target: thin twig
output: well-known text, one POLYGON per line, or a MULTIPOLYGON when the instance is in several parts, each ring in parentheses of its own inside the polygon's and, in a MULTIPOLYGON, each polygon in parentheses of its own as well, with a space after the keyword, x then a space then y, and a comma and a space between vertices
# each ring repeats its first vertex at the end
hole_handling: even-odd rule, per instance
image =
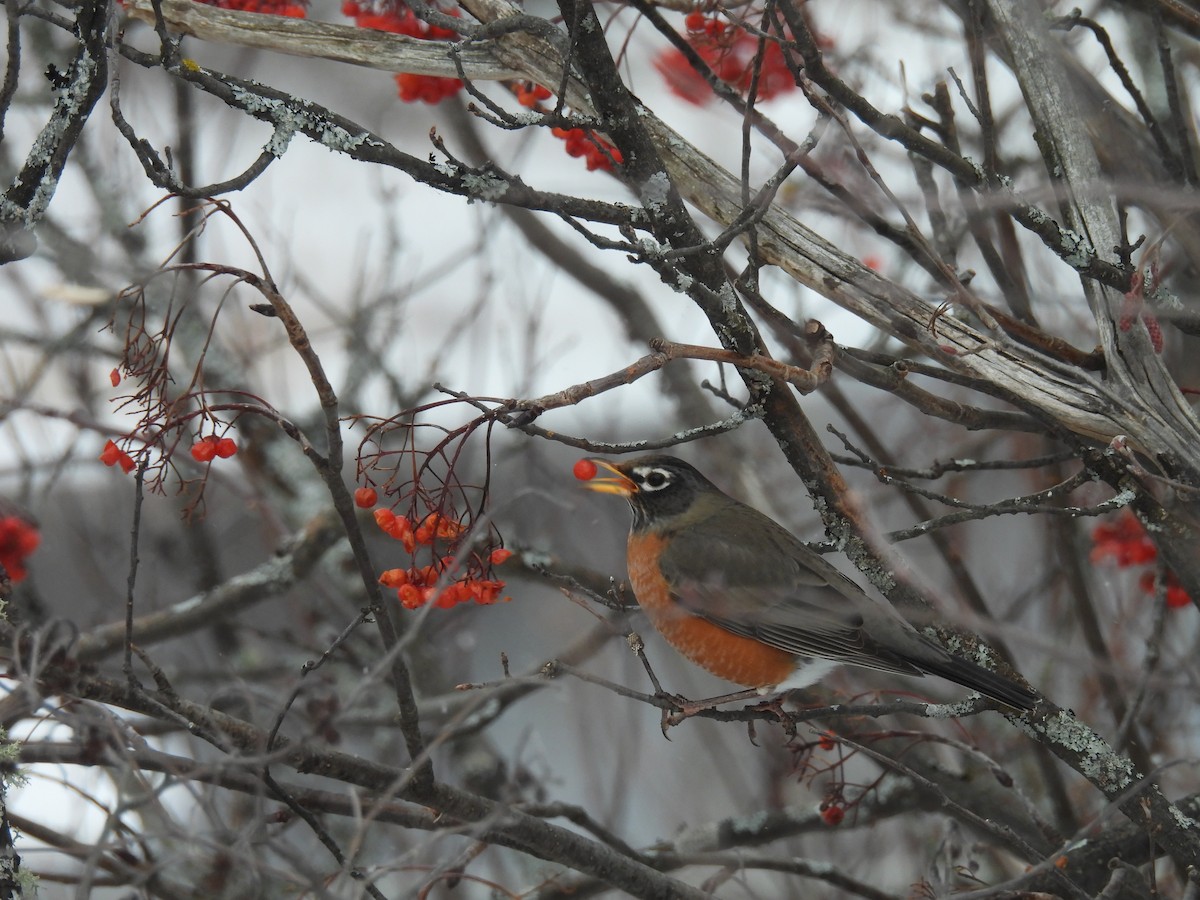
POLYGON ((144 495, 144 478, 148 460, 144 457, 136 468, 133 517, 130 536, 130 555, 127 582, 124 636, 124 651, 123 670, 132 690, 137 684, 132 664, 134 627, 135 590, 139 565, 138 545, 141 528, 141 514, 144 495))

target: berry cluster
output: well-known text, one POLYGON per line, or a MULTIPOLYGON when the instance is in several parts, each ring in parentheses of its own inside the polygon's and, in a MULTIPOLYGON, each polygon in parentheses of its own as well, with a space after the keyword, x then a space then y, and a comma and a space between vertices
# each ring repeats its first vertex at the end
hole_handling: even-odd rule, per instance
POLYGON ((199 0, 197 1, 223 9, 241 12, 249 12, 298 18, 306 18, 306 12, 307 0, 299 0, 299 2, 289 2, 289 0, 199 0))
MULTIPOLYGON (((1157 559, 1157 549, 1147 536, 1141 523, 1131 511, 1125 509, 1120 515, 1109 521, 1098 524, 1091 533, 1093 547, 1090 554, 1091 561, 1095 564, 1111 558, 1119 569, 1137 566, 1147 566, 1157 559)), ((1165 602, 1169 608, 1181 608, 1191 604, 1191 598, 1179 583, 1177 576, 1168 570, 1165 574, 1165 602)), ((1148 569, 1139 576, 1139 588, 1146 594, 1153 594, 1155 590, 1155 572, 1148 569)))
MULTIPOLYGON (((737 24, 727 22, 715 13, 710 15, 694 10, 685 17, 687 41, 718 78, 744 95, 750 90, 760 40, 737 24)), ((672 92, 694 105, 704 105, 712 96, 710 84, 693 67, 681 51, 673 47, 662 51, 653 62, 672 92)), ((766 100, 795 88, 795 82, 779 41, 771 40, 764 45, 755 98, 766 100)))
POLYGON ((623 163, 623 157, 619 150, 610 143, 589 130, 578 128, 571 129, 553 128, 552 133, 565 142, 568 156, 584 158, 589 171, 598 170, 612 171, 615 166, 623 163))
MULTIPOLYGON (((456 32, 423 22, 397 0, 379 0, 364 2, 357 0, 346 0, 342 7, 343 14, 353 19, 358 27, 380 30, 424 40, 454 41, 460 37, 456 32)), ((395 76, 400 99, 405 102, 423 102, 433 105, 459 92, 464 85, 460 79, 401 73, 395 76)), ((458 16, 457 10, 449 9, 447 15, 458 16)))
MULTIPOLYGON (((511 597, 501 597, 505 582, 481 577, 485 568, 501 564, 512 556, 512 551, 497 547, 487 557, 487 567, 474 555, 465 563, 466 574, 439 588, 439 582, 444 582, 446 573, 456 568, 458 562, 453 555, 441 556, 431 565, 388 569, 380 575, 379 582, 387 587, 396 589, 400 604, 407 609, 416 609, 431 603, 440 608, 449 608, 469 600, 487 606, 511 597)), ((415 528, 408 516, 397 516, 391 509, 379 508, 372 513, 379 528, 394 539, 400 541, 409 554, 414 554, 420 546, 432 548, 438 541, 452 543, 465 535, 466 529, 461 522, 435 511, 427 514, 415 528)), ((355 503, 366 509, 378 498, 373 488, 360 488, 355 493, 355 503)))
MULTIPOLYGON (((599 170, 610 171, 623 163, 623 156, 615 146, 591 130, 580 128, 569 129, 557 127, 551 129, 554 136, 564 141, 568 155, 583 158, 589 171, 599 170)), ((517 82, 511 88, 518 102, 527 108, 541 110, 541 103, 552 96, 551 91, 544 87, 530 82, 517 82)))
POLYGON ((12 583, 21 582, 27 575, 25 560, 38 548, 40 541, 40 533, 36 526, 21 516, 13 515, 0 516, 0 562, 12 583))
MULTIPOLYGON (((385 586, 396 589, 398 599, 405 609, 416 609, 431 603, 438 608, 450 608, 460 603, 471 601, 481 605, 491 605, 503 599, 507 601, 512 598, 500 597, 505 585, 503 581, 469 577, 460 579, 438 590, 437 586, 442 574, 436 566, 429 566, 387 570, 380 575, 379 582, 385 586)), ((442 560, 443 568, 450 566, 454 561, 447 557, 442 560)))
POLYGON ((413 553, 417 545, 430 546, 437 540, 453 541, 460 537, 464 530, 461 523, 435 512, 428 514, 415 529, 407 516, 397 516, 389 509, 381 508, 374 511, 374 515, 377 525, 386 533, 403 544, 408 552, 413 553))
POLYGON ((236 455, 238 447, 235 441, 228 437, 218 438, 214 435, 203 437, 191 446, 190 453, 197 462, 206 463, 216 458, 226 459, 236 455))

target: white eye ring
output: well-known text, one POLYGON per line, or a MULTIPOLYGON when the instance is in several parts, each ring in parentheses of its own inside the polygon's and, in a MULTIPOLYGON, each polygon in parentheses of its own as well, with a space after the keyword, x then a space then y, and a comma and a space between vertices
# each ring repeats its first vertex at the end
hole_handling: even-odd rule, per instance
POLYGON ((674 476, 669 470, 655 467, 636 467, 634 471, 634 479, 637 483, 640 490, 651 492, 659 491, 673 484, 674 476))

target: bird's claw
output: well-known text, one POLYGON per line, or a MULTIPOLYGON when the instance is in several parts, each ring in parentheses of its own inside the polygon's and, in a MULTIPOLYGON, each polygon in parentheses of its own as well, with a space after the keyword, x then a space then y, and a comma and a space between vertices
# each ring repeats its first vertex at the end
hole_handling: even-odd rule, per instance
POLYGON ((669 740, 668 730, 704 709, 708 708, 703 701, 699 702, 691 701, 679 694, 671 694, 659 691, 656 695, 657 699, 664 701, 671 705, 662 707, 661 726, 663 736, 669 740))

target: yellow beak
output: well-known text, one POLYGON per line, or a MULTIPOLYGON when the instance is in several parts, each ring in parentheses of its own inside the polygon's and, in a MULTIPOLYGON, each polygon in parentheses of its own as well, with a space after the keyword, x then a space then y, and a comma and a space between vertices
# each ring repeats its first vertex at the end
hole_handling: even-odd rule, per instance
POLYGON ((600 468, 612 473, 616 477, 608 478, 596 478, 585 483, 584 487, 595 492, 613 494, 628 497, 637 492, 637 485, 614 465, 602 459, 594 458, 590 460, 600 468))

